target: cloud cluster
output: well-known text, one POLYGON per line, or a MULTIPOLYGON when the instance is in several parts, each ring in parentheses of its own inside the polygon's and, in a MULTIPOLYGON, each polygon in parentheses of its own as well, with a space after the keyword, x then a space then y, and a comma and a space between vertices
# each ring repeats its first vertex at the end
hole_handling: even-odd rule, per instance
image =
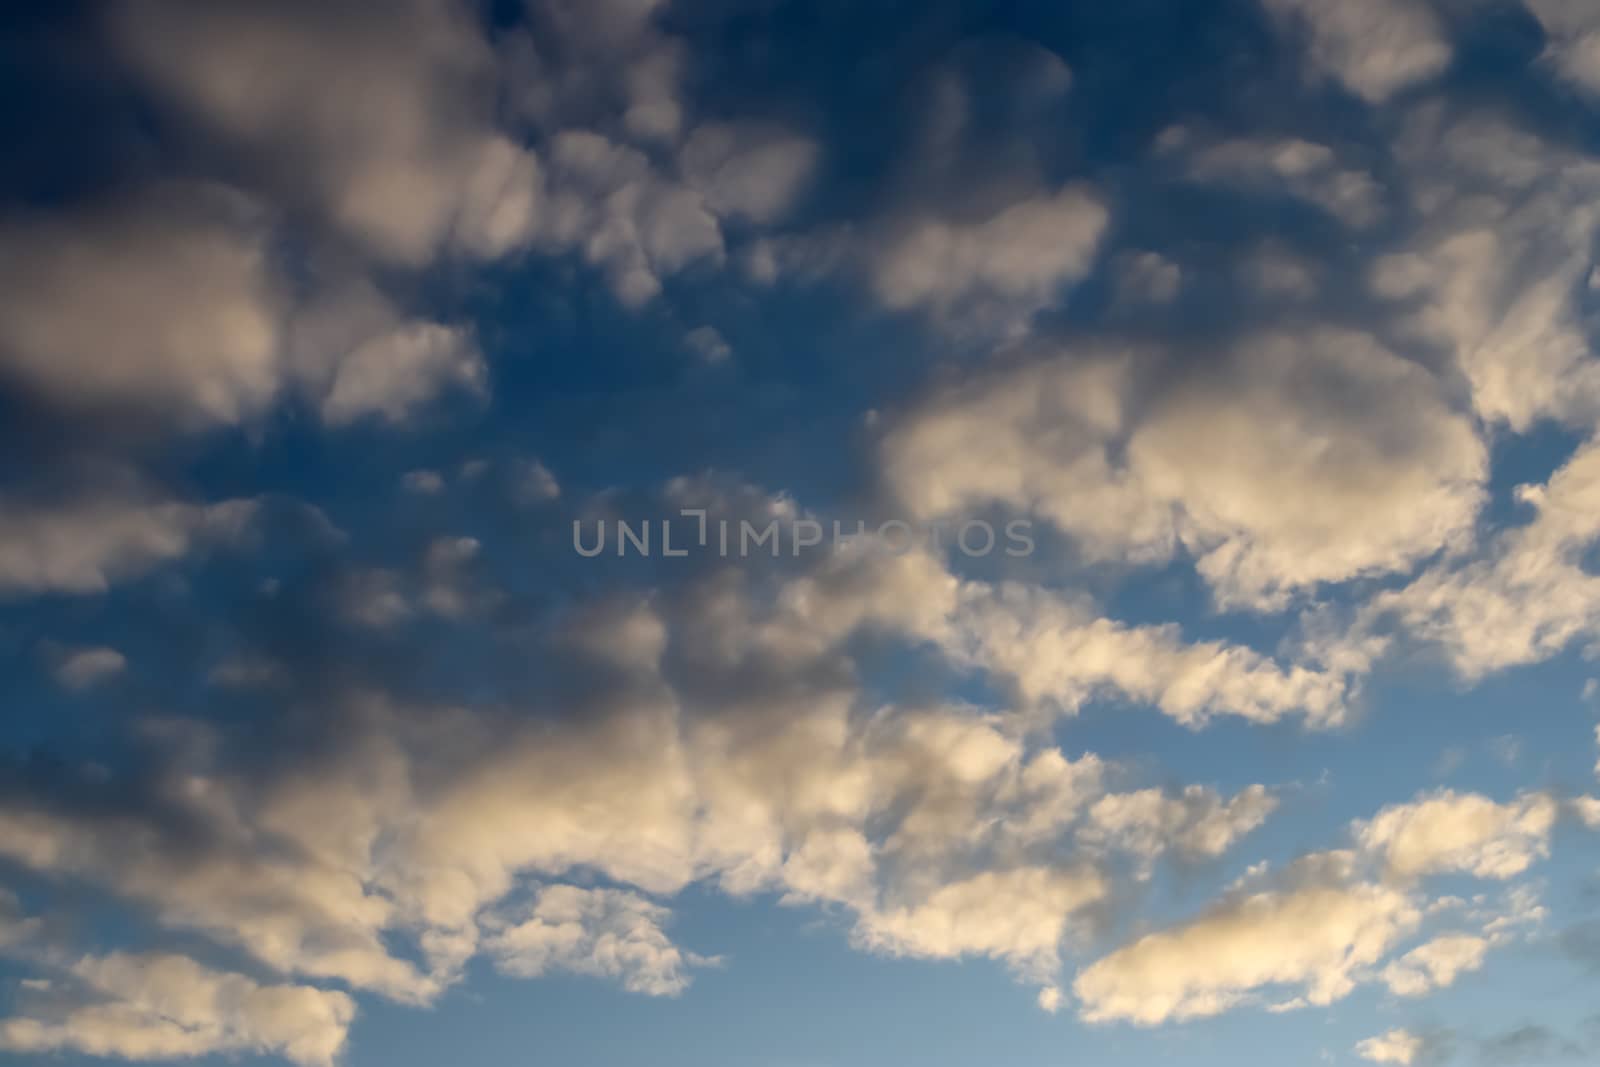
POLYGON ((1415 997, 1446 986, 1482 966, 1489 948, 1512 940, 1543 913, 1525 888, 1512 891, 1503 906, 1474 914, 1478 929, 1452 929, 1398 955, 1394 952, 1435 916, 1455 909, 1450 899, 1432 900, 1417 882, 1426 875, 1458 872, 1501 882, 1522 873, 1547 851, 1559 804, 1541 794, 1502 805, 1485 796, 1443 793, 1393 806, 1350 828, 1355 849, 1307 855, 1280 872, 1254 871, 1206 912, 1166 930, 1149 933, 1082 969, 1072 985, 1084 1018, 1094 1022, 1126 1021, 1144 1025, 1216 1015, 1244 1004, 1264 1004, 1276 1011, 1343 1000, 1361 983, 1380 982, 1401 997, 1415 997))
POLYGON ((1470 420, 1451 406, 1437 378, 1366 335, 1320 328, 1299 334, 1276 332, 1242 340, 1224 366, 1206 379, 1153 387, 1149 369, 1164 366, 1157 353, 1062 353, 978 378, 927 400, 889 429, 882 459, 889 482, 917 515, 935 518, 996 503, 1041 515, 1076 540, 1088 559, 1151 563, 1186 549, 1222 603, 1272 608, 1314 585, 1403 569, 1467 534, 1482 500, 1487 455, 1470 420))

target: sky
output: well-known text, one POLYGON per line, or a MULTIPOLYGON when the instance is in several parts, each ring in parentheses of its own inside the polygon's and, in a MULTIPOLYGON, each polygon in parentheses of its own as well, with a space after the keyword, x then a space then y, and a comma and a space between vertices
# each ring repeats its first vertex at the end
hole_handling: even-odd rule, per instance
POLYGON ((125 1063, 318 1067, 1018 1067, 1585 1064, 1600 1056, 1600 593, 1600 6, 1585 0, 1215 0, 1212 4, 811 0, 425 0, 9 5, 0 17, 0 1037, 0 1066, 125 1063))

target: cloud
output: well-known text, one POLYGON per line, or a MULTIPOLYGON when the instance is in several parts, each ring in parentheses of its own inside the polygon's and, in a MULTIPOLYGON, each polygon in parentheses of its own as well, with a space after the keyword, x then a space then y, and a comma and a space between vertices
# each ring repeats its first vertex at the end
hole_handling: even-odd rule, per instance
POLYGON ((1503 806, 1484 796, 1442 790, 1411 803, 1386 808, 1356 830, 1361 847, 1382 856, 1391 875, 1402 880, 1457 870, 1481 878, 1504 880, 1523 873, 1537 860, 1548 856, 1550 838, 1560 806, 1549 796, 1531 793, 1503 806))
POLYGON ((373 284, 358 278, 313 276, 307 294, 290 285, 272 214, 240 193, 214 186, 166 184, 96 205, 0 224, 0 272, 8 308, 0 326, 0 373, 54 403, 70 408, 160 416, 184 430, 255 421, 292 390, 311 394, 330 425, 372 413, 398 422, 449 385, 482 393, 487 373, 469 331, 403 315, 373 284))
POLYGON ((690 986, 689 969, 717 962, 678 949, 661 929, 669 910, 628 891, 556 885, 540 888, 528 908, 503 910, 492 921, 485 947, 503 973, 530 979, 557 969, 618 980, 627 991, 654 996, 673 996, 690 986))
POLYGON ((386 262, 420 266, 447 247, 490 258, 527 244, 539 218, 541 173, 537 159, 496 129, 493 119, 494 55, 465 5, 407 0, 378 13, 345 2, 269 10, 243 3, 180 4, 147 18, 113 12, 112 32, 130 66, 180 111, 233 146, 266 182, 386 262))
POLYGON ((1573 808, 1580 820, 1591 829, 1600 830, 1600 797, 1577 797, 1572 802, 1573 808))
POLYGON ((705 123, 693 130, 681 152, 681 164, 687 183, 704 195, 707 206, 720 217, 770 223, 781 217, 792 205, 815 166, 819 152, 816 143, 780 127, 749 123, 705 123))
POLYGON ((1161 400, 1127 445, 1129 462, 1151 497, 1181 507, 1181 535, 1198 558, 1196 566, 1224 603, 1272 607, 1294 589, 1397 570, 1465 537, 1481 504, 1487 457, 1470 421, 1451 409, 1433 376, 1361 334, 1321 329, 1301 335, 1271 334, 1247 340, 1237 348, 1227 372, 1161 400))
POLYGON ((974 954, 1005 960, 1022 975, 1044 981, 1059 968, 1059 950, 1074 913, 1103 899, 1108 887, 1097 874, 1036 868, 983 872, 966 880, 945 884, 915 903, 884 908, 863 916, 855 929, 855 941, 871 949, 897 956, 952 958, 974 954))
POLYGON ((1422 915, 1409 896, 1385 886, 1314 879, 1296 887, 1237 894, 1203 915, 1168 931, 1148 934, 1081 970, 1073 985, 1084 1018, 1091 1022, 1127 1021, 1144 1025, 1216 1015, 1257 999, 1262 988, 1285 987, 1312 1004, 1323 1006, 1343 998, 1356 987, 1359 970, 1378 962, 1390 948, 1419 925, 1422 915))
POLYGON ((1402 1029, 1395 1029, 1378 1036, 1361 1041, 1355 1048, 1356 1054, 1362 1058, 1375 1063, 1388 1063, 1408 1066, 1419 1061, 1426 1047, 1424 1038, 1402 1029))
POLYGON ((1349 227, 1364 228, 1376 223, 1383 214, 1383 189, 1368 171, 1341 165, 1332 148, 1298 138, 1268 139, 1235 138, 1190 146, 1191 132, 1179 126, 1162 133, 1157 147, 1169 152, 1185 151, 1188 177, 1197 182, 1234 187, 1249 193, 1287 195, 1318 207, 1349 227))
POLYGON ((1178 296, 1183 284, 1183 272, 1181 266, 1156 252, 1140 252, 1122 255, 1117 262, 1117 289, 1119 302, 1130 306, 1142 303, 1161 305, 1170 303, 1178 296))
POLYGON ((1593 424, 1600 394, 1580 301, 1591 266, 1591 240, 1600 222, 1595 206, 1600 170, 1595 161, 1490 114, 1457 115, 1437 103, 1414 110, 1393 145, 1421 224, 1408 244, 1373 261, 1368 282, 1376 295, 1393 301, 1404 333, 1419 343, 1448 349, 1471 386, 1474 406, 1483 419, 1523 432, 1541 418, 1556 417, 1580 426, 1593 424))
POLYGON ((996 503, 1042 515, 1076 540, 1088 561, 1162 562, 1184 545, 1224 606, 1280 608, 1291 594, 1324 583, 1396 571, 1466 538, 1482 500, 1487 456, 1470 419, 1451 408, 1436 377, 1363 334, 1324 328, 1299 333, 1275 332, 1242 338, 1214 374, 1169 386, 1143 383, 1162 362, 1151 353, 1067 352, 988 374, 928 398, 891 426, 883 441, 882 464, 890 485, 917 515, 930 518, 996 503))
POLYGON ((1081 599, 1068 599, 1014 583, 995 588, 969 587, 948 645, 956 660, 977 666, 1009 684, 1026 708, 1049 708, 1069 715, 1100 695, 1118 696, 1154 706, 1182 724, 1196 728, 1223 714, 1258 722, 1275 722, 1292 715, 1304 715, 1311 725, 1326 726, 1341 720, 1351 691, 1344 676, 1296 665, 1285 666, 1245 646, 1216 641, 1185 642, 1175 624, 1128 626, 1102 616, 1081 599))
POLYGON ((1593 7, 1578 0, 1526 0, 1526 6, 1540 22, 1545 32, 1545 54, 1563 76, 1589 92, 1600 92, 1600 16, 1593 7))
POLYGON ((1086 187, 1072 186, 1018 201, 983 217, 964 219, 925 217, 908 220, 871 254, 870 273, 873 290, 889 309, 927 308, 946 314, 963 314, 1023 320, 1050 304, 1064 287, 1084 277, 1092 265, 1110 216, 1101 199, 1086 187))
POLYGON ((126 486, 90 490, 64 500, 8 500, 0 511, 0 595, 28 595, 49 592, 80 595, 104 592, 118 581, 136 578, 162 565, 182 558, 198 545, 235 536, 249 522, 257 507, 254 501, 236 500, 207 505, 179 502, 126 486))
POLYGON ((326 424, 339 427, 370 416, 394 423, 403 422, 440 394, 453 390, 481 398, 487 394, 488 369, 471 330, 408 316, 370 282, 359 278, 329 278, 297 308, 290 326, 289 343, 296 379, 316 403, 326 424))
POLYGON ((1262 0, 1265 9, 1282 22, 1304 32, 1308 40, 1310 65, 1319 73, 1337 79, 1345 88, 1371 103, 1380 103, 1404 89, 1439 75, 1451 62, 1453 50, 1436 15, 1424 0, 1351 0, 1345 3, 1327 4, 1309 0, 1262 0))
POLYGON ((266 215, 243 197, 218 188, 171 185, 70 216, 40 216, 5 221, 0 232, 0 371, 56 402, 71 406, 112 406, 176 412, 181 419, 195 424, 236 422, 262 410, 276 398, 284 376, 281 351, 287 297, 272 264, 266 215))
POLYGON ((644 152, 591 131, 566 131, 557 135, 551 147, 549 219, 541 238, 556 248, 575 248, 587 262, 604 270, 619 301, 629 307, 640 307, 661 293, 662 279, 700 260, 721 263, 725 253, 720 223, 701 193, 656 170, 644 152))
POLYGON ((1239 839, 1258 828, 1277 807, 1277 800, 1262 786, 1251 786, 1227 801, 1206 787, 1191 785, 1175 795, 1154 789, 1103 796, 1090 807, 1084 839, 1092 841, 1103 839, 1148 861, 1171 848, 1192 857, 1218 857, 1230 849, 1239 839))
POLYGON ((22 1054, 73 1051, 92 1056, 139 1060, 165 1060, 219 1054, 275 1055, 306 1067, 331 1067, 337 1061, 356 1011, 352 999, 344 993, 294 985, 262 985, 244 975, 213 971, 184 956, 161 953, 120 953, 104 956, 86 956, 64 967, 65 974, 81 991, 78 1000, 44 1002, 37 1009, 0 1020, 0 1049, 22 1054))
POLYGON ((718 364, 726 362, 732 354, 732 349, 719 331, 708 325, 702 325, 689 331, 684 338, 685 345, 707 364, 718 364))
POLYGON ((1437 989, 1449 986, 1462 974, 1480 970, 1491 943, 1484 938, 1468 935, 1451 935, 1437 938, 1414 950, 1387 966, 1381 975, 1392 993, 1406 997, 1420 996, 1437 989))
POLYGON ((69 690, 86 690, 121 673, 126 667, 126 658, 115 649, 107 647, 93 647, 70 650, 65 654, 55 668, 56 679, 69 690))
POLYGON ((403 421, 415 408, 433 397, 447 383, 481 394, 485 388, 486 371, 482 358, 464 331, 429 323, 408 325, 364 342, 341 361, 321 410, 329 425, 340 425, 367 414, 375 414, 393 422, 403 421))
POLYGON ((1144 935, 1081 970, 1073 984, 1083 1018, 1091 1022, 1125 1021, 1146 1026, 1217 1015, 1244 1005, 1262 1005, 1276 1012, 1340 1001, 1362 983, 1380 981, 1398 996, 1415 997, 1452 984, 1460 975, 1480 969, 1490 948, 1510 941, 1546 915, 1536 896, 1526 885, 1513 888, 1498 906, 1475 906, 1468 914, 1481 930, 1437 935, 1397 957, 1390 954, 1436 917, 1466 905, 1453 897, 1429 901, 1416 884, 1422 875, 1460 872, 1500 881, 1520 873, 1545 852, 1556 806, 1549 798, 1534 794, 1504 808, 1484 798, 1441 792, 1383 810, 1373 819, 1350 826, 1359 850, 1310 853, 1275 874, 1264 866, 1253 868, 1207 911, 1168 929, 1144 935))
POLYGON ((1475 557, 1443 560, 1404 587, 1379 594, 1363 607, 1351 637, 1358 643, 1393 619, 1413 636, 1440 647, 1459 676, 1471 682, 1499 669, 1546 660, 1589 632, 1600 613, 1600 582, 1584 568, 1585 551, 1600 537, 1600 526, 1592 517, 1600 497, 1600 446, 1590 441, 1579 447, 1545 484, 1518 487, 1516 497, 1534 513, 1530 521, 1500 530, 1475 557))

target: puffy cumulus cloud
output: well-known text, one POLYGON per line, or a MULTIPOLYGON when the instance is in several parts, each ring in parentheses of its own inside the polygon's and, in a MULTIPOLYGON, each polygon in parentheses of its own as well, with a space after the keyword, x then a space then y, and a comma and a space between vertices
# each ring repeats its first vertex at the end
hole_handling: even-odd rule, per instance
POLYGON ((989 374, 924 401, 891 426, 882 443, 885 478, 916 515, 937 517, 996 502, 1042 515, 1075 539, 1089 560, 1162 561, 1181 544, 1197 557, 1197 567, 1225 605, 1279 608, 1296 589, 1401 569, 1465 538, 1481 503, 1488 460, 1470 419, 1450 406, 1436 377, 1364 335, 1320 328, 1303 334, 1271 333, 1239 341, 1218 372, 1164 389, 1134 404, 1154 354, 1066 354, 989 374))
POLYGON ((1148 861, 1171 849, 1196 858, 1221 856, 1244 836, 1259 827, 1277 807, 1277 800, 1262 785, 1251 786, 1227 801, 1206 786, 1190 785, 1175 795, 1155 789, 1103 796, 1090 807, 1087 826, 1079 839, 1094 842, 1103 840, 1148 861))
POLYGON ((487 393, 488 371, 470 328, 446 325, 407 315, 369 281, 358 277, 322 278, 315 291, 297 307, 287 335, 288 356, 296 382, 318 408, 326 425, 341 426, 367 416, 401 423, 437 396, 451 391, 481 397, 487 393))
POLYGON ((1394 302, 1404 334, 1450 352, 1471 387, 1474 406, 1482 418, 1524 432, 1541 418, 1557 417, 1586 427, 1600 410, 1600 373, 1590 356, 1585 316, 1579 300, 1592 266, 1591 243, 1600 219, 1595 206, 1600 167, 1594 160, 1488 114, 1457 115, 1437 104, 1416 109, 1394 144, 1421 224, 1403 248, 1375 260, 1368 280, 1375 294, 1394 302))
POLYGON ((1507 667, 1545 660, 1591 632, 1600 613, 1600 581, 1584 565, 1585 554, 1600 536, 1600 525, 1593 519, 1600 504, 1600 447, 1591 442, 1580 447, 1543 485, 1522 486, 1517 492, 1522 503, 1534 511, 1531 521, 1499 531, 1475 558, 1443 561, 1404 587, 1377 595, 1363 608, 1356 629, 1343 640, 1361 640, 1363 633, 1380 633, 1388 621, 1398 622, 1407 632, 1442 649, 1458 675, 1470 681, 1507 667))
POLYGON ((220 1054, 273 1055, 307 1067, 332 1067, 344 1046, 356 1005, 345 993, 295 985, 263 985, 244 975, 214 971, 184 956, 152 953, 84 957, 63 967, 65 977, 76 989, 71 1000, 41 998, 37 1010, 0 1019, 0 1049, 25 1054, 72 1052, 130 1060, 166 1060, 220 1054))
POLYGON ((1293 589, 1397 570, 1465 539, 1482 501, 1488 458, 1470 419, 1450 408, 1434 376, 1363 335, 1319 329, 1306 335, 1278 334, 1255 338, 1240 345, 1227 372, 1161 399, 1127 444, 1129 463, 1154 497, 1181 507, 1183 540, 1197 556, 1197 567, 1223 602, 1272 607, 1293 589))
MULTIPOLYGON (((280 971, 335 978, 414 1002, 428 998, 437 989, 409 964, 390 956, 380 936, 393 905, 363 886, 360 873, 346 865, 347 856, 331 863, 273 854, 274 835, 254 823, 244 824, 222 784, 193 778, 167 783, 152 812, 109 813, 91 807, 79 812, 9 798, 0 808, 0 854, 42 873, 85 880, 152 907, 165 925, 202 931, 222 943, 239 946, 280 971), (197 848, 186 836, 195 832, 206 846, 197 848)), ((330 835, 345 818, 320 831, 330 835)))
POLYGON ((1502 805, 1484 796, 1444 790, 1405 804, 1388 807, 1356 830, 1362 848, 1381 856, 1390 875, 1403 880, 1445 872, 1465 872, 1480 878, 1507 880, 1526 871, 1534 862, 1548 855, 1550 836, 1559 813, 1559 803, 1545 794, 1531 794, 1502 805))
POLYGON ((100 646, 66 650, 55 667, 56 678, 65 687, 72 690, 85 690, 108 680, 121 673, 127 667, 126 658, 114 648, 100 646))
POLYGON ((1358 1043, 1354 1050, 1361 1058, 1375 1063, 1409 1065, 1419 1062, 1426 1047, 1425 1039, 1404 1029, 1393 1029, 1381 1035, 1366 1039, 1358 1043))
POLYGON ((519 115, 542 129, 610 124, 618 134, 652 145, 677 142, 689 117, 681 86, 688 56, 683 42, 662 30, 657 16, 666 5, 660 0, 531 0, 523 5, 532 24, 505 32, 500 51, 508 98, 519 115))
MULTIPOLYGON (((175 107, 247 160, 262 190, 383 263, 418 268, 452 254, 486 261, 529 250, 575 254, 604 271, 620 301, 635 308, 659 294, 663 278, 698 260, 720 262, 724 247, 721 219, 769 225, 795 201, 819 154, 815 141, 771 122, 706 122, 682 136, 688 118, 677 88, 683 62, 681 43, 653 27, 654 4, 610 3, 602 10, 561 2, 529 4, 529 27, 513 29, 492 46, 473 6, 448 0, 407 0, 380 15, 351 2, 264 9, 248 4, 180 4, 152 19, 112 18, 114 35, 127 61, 175 107), (658 161, 662 144, 677 148, 658 161), (539 154, 524 142, 539 138, 539 154)), ((461 348, 460 339, 411 331, 384 345, 405 364, 421 361, 418 349, 461 348)))
POLYGON ((193 422, 234 422, 273 402, 283 381, 282 336, 288 300, 273 263, 265 217, 239 195, 215 188, 170 186, 73 215, 12 219, 0 226, 0 372, 62 404, 131 406, 175 412, 193 422))
POLYGON ((1490 947, 1489 939, 1472 935, 1458 934, 1439 937, 1407 953, 1384 968, 1382 978, 1392 993, 1406 997, 1416 997, 1453 984, 1460 975, 1480 970, 1490 947))
POLYGON ((720 586, 718 602, 693 624, 717 659, 758 652, 766 660, 802 663, 826 653, 836 654, 853 634, 868 630, 893 633, 936 647, 952 665, 984 674, 1004 690, 1028 720, 1075 712, 1096 698, 1121 698, 1152 705, 1185 725, 1199 727, 1215 716, 1233 715, 1264 723, 1302 714, 1314 726, 1340 722, 1352 693, 1353 681, 1340 670, 1281 663, 1246 646, 1220 641, 1186 641, 1177 625, 1127 625, 1105 616, 1089 598, 1008 582, 959 581, 928 553, 867 552, 832 555, 811 573, 793 579, 774 595, 777 610, 752 618, 750 591, 720 586))
POLYGON ((486 367, 466 331, 430 323, 408 323, 361 343, 341 361, 322 405, 323 417, 332 425, 343 424, 366 414, 375 414, 395 423, 401 421, 450 383, 480 394, 485 390, 486 367))
POLYGON ((627 991, 654 996, 674 996, 690 986, 689 968, 715 962, 678 949, 661 928, 671 912, 632 892, 610 889, 589 889, 568 885, 553 885, 539 889, 529 907, 503 912, 493 918, 486 948, 504 973, 530 979, 557 969, 618 980, 627 991))
POLYGON ((1182 266, 1157 252, 1135 252, 1119 256, 1116 265, 1117 300, 1126 307, 1141 304, 1168 304, 1178 297, 1183 285, 1184 277, 1182 266))
POLYGON ((869 274, 874 291, 886 307, 893 309, 928 308, 938 312, 1004 323, 1014 332, 1033 314, 1052 303, 1064 287, 1084 277, 1092 267, 1110 216, 1100 197, 1086 187, 1070 185, 1059 190, 1016 201, 999 210, 974 218, 919 217, 906 221, 870 252, 869 274))
POLYGON ((46 799, 17 791, 0 802, 0 855, 50 877, 90 882, 149 907, 163 925, 198 931, 283 972, 333 979, 404 1001, 430 1001, 480 952, 529 973, 556 968, 611 975, 644 991, 669 992, 696 962, 660 934, 664 913, 638 893, 672 894, 701 879, 735 895, 769 891, 788 904, 836 904, 850 919, 853 941, 868 950, 919 957, 983 956, 1003 961, 1023 979, 1052 987, 1064 942, 1092 924, 1113 883, 1094 861, 1100 851, 1218 853, 1258 820, 1267 799, 1256 789, 1228 801, 1192 790, 1152 821, 1099 812, 1093 855, 1064 852, 1104 791, 1101 762, 1090 754, 1073 760, 1008 717, 965 706, 892 708, 865 715, 847 647, 867 627, 937 636, 948 625, 961 585, 925 557, 882 555, 868 565, 844 558, 766 589, 727 584, 730 574, 560 627, 560 658, 597 669, 604 684, 560 721, 504 713, 359 702, 334 750, 267 774, 232 771, 212 745, 173 745, 192 754, 124 797, 128 784, 85 779, 46 799), (502 904, 530 880, 545 884, 578 869, 604 878, 615 890, 540 889, 526 908, 502 904), (394 946, 415 944, 421 965, 394 946))
POLYGON ((1401 90, 1439 75, 1450 63, 1454 52, 1440 20, 1426 0, 1351 0, 1347 3, 1327 4, 1309 0, 1262 0, 1263 7, 1281 22, 1306 36, 1310 63, 1319 74, 1337 79, 1346 89, 1372 103, 1381 103, 1401 90))
POLYGON ((1183 153, 1188 176, 1194 181, 1233 187, 1249 193, 1286 195, 1318 207, 1349 227, 1364 228, 1378 222, 1383 212, 1383 190, 1368 171, 1341 165, 1332 148, 1298 138, 1264 139, 1238 138, 1198 144, 1194 133, 1180 126, 1162 133, 1157 147, 1168 153, 1183 153))
POLYGON ((1081 970, 1073 985, 1084 1018, 1093 1022, 1127 1021, 1142 1025, 1216 1015, 1257 998, 1263 989, 1286 987, 1313 1005, 1327 1005, 1346 996, 1357 984, 1360 969, 1373 965, 1420 924, 1422 916, 1415 903, 1400 890, 1372 884, 1311 882, 1300 886, 1236 895, 1202 916, 1168 931, 1149 934, 1081 970))
POLYGON ((662 279, 701 259, 720 262, 725 252, 720 224, 701 193, 656 169, 642 151, 591 131, 566 131, 557 136, 551 148, 548 222, 542 238, 559 248, 574 248, 589 263, 604 270, 620 302, 637 308, 661 292, 662 279))
POLYGON ((1059 951, 1073 913, 1103 899, 1109 886, 1099 874, 1030 867, 980 873, 964 880, 948 883, 914 903, 886 907, 863 916, 855 931, 855 939, 870 948, 895 955, 940 958, 981 955, 1005 960, 1024 977, 1047 981, 1059 967, 1059 951))
POLYGON ((931 396, 891 423, 880 445, 880 463, 891 490, 919 517, 951 515, 995 503, 1029 506, 1075 536, 1091 560, 1123 557, 1142 562, 1167 558, 1177 540, 1170 514, 1142 492, 1135 478, 1116 464, 1108 445, 1125 436, 1135 372, 1130 358, 1116 354, 1087 353, 1025 364, 976 377, 931 396))
POLYGON ((1572 801, 1573 809, 1579 820, 1591 829, 1600 830, 1600 797, 1578 797, 1572 801))
POLYGON ((1235 274, 1246 290, 1263 299, 1279 303, 1309 301, 1318 293, 1324 275, 1317 263, 1276 241, 1266 241, 1244 253, 1235 266, 1235 274))
POLYGON ((368 281, 318 278, 309 295, 291 286, 265 211, 237 193, 210 186, 168 185, 98 205, 0 225, 0 278, 5 281, 6 314, 0 329, 0 374, 65 408, 123 410, 160 416, 186 428, 243 422, 260 415, 290 390, 308 395, 331 425, 371 412, 397 422, 449 387, 482 393, 487 375, 469 331, 404 315, 368 281))
POLYGON ((495 57, 467 5, 427 0, 406 0, 379 13, 356 4, 338 3, 265 8, 247 3, 177 4, 146 17, 113 11, 112 33, 128 63, 168 100, 238 149, 267 180, 386 261, 419 266, 447 246, 478 256, 496 256, 526 243, 538 220, 540 168, 534 155, 497 130, 493 121, 495 57))
POLYGON ((206 505, 171 500, 137 487, 124 485, 88 491, 60 500, 11 498, 0 509, 0 597, 47 593, 88 594, 104 592, 116 582, 139 577, 161 565, 178 560, 200 545, 230 541, 244 531, 259 508, 258 501, 235 500, 206 505))
POLYGON ((1385 809, 1371 820, 1350 826, 1356 849, 1309 854, 1277 873, 1263 866, 1253 868, 1210 909, 1171 928, 1144 935, 1079 971, 1073 987, 1085 1019, 1095 1022, 1128 1021, 1142 1026, 1215 1015, 1250 1004, 1281 1012, 1341 1000, 1362 983, 1382 982, 1397 996, 1415 997, 1452 984, 1462 975, 1480 969, 1490 948, 1512 942, 1543 920, 1546 912, 1529 886, 1514 887, 1499 901, 1431 898, 1418 886, 1422 875, 1456 873, 1500 881, 1522 872, 1544 851, 1555 802, 1534 796, 1504 807, 1482 798, 1442 793, 1385 809), (1458 914, 1471 928, 1446 931, 1395 956, 1403 943, 1444 916, 1458 914))
POLYGON ((709 208, 720 217, 763 223, 774 221, 788 211, 815 165, 819 152, 817 144, 784 128, 749 122, 736 124, 706 123, 693 130, 681 152, 681 164, 687 183, 702 193, 709 208))
POLYGON ((1545 32, 1546 55, 1565 78, 1591 92, 1600 93, 1600 12, 1582 0, 1526 0, 1526 6, 1537 17, 1545 32))

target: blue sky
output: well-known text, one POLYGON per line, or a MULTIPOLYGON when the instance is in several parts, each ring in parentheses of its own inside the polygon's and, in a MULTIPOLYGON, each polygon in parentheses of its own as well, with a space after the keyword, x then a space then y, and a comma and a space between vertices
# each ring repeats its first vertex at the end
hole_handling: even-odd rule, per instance
POLYGON ((749 1067, 1017 1064, 1582 1064, 1600 1051, 1600 639, 1600 266, 1600 8, 1573 0, 1236 0, 1207 4, 403 0, 399 3, 58 4, 0 18, 0 708, 0 1063, 749 1067))

